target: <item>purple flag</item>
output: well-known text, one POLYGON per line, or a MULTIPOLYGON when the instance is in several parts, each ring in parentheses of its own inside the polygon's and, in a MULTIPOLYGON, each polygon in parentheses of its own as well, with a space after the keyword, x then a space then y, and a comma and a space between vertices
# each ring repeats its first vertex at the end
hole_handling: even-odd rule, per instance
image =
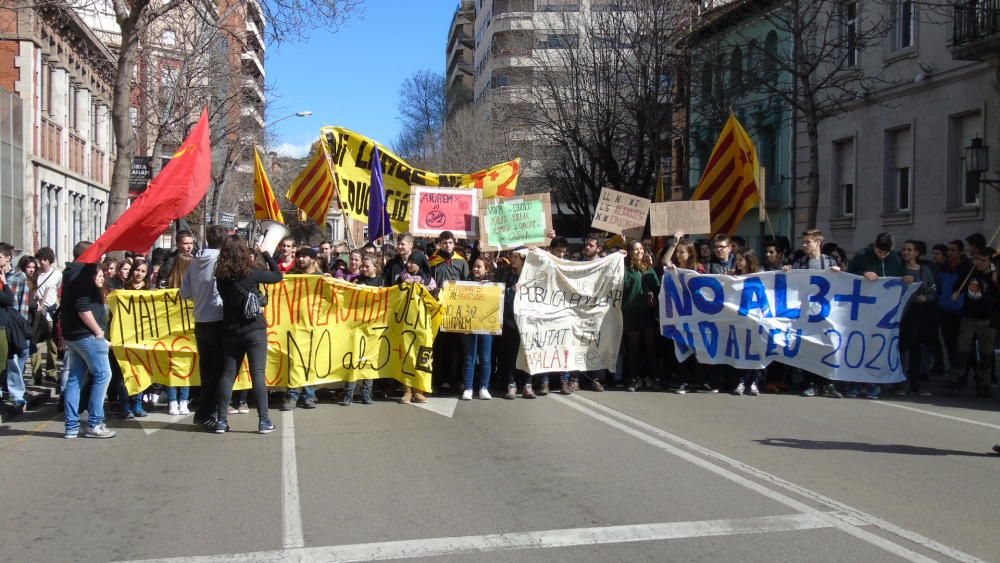
POLYGON ((387 207, 386 197, 380 153, 377 146, 373 149, 369 201, 368 239, 371 242, 393 233, 387 207))

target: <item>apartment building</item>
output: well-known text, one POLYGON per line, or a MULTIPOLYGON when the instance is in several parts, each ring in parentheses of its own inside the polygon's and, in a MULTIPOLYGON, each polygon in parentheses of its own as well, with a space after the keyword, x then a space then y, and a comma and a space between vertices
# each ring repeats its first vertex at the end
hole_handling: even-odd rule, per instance
MULTIPOLYGON (((199 3, 185 3, 152 22, 140 44, 140 51, 133 74, 135 86, 132 97, 131 117, 136 133, 136 156, 156 163, 173 155, 204 106, 209 105, 212 118, 213 147, 229 159, 226 165, 245 174, 252 173, 252 144, 262 140, 265 123, 265 39, 266 21, 259 0, 205 0, 199 3)), ((80 8, 80 14, 110 49, 117 50, 121 40, 118 26, 111 5, 106 2, 97 2, 80 8)))
POLYGON ((457 109, 472 101, 474 84, 474 59, 475 43, 474 38, 475 0, 461 0, 454 14, 449 30, 446 51, 446 116, 450 117, 457 109))
POLYGON ((111 165, 114 155, 110 118, 111 89, 115 60, 111 52, 78 15, 54 3, 40 3, 32 6, 0 11, 0 167, 0 238, 14 245, 18 251, 33 252, 42 246, 53 247, 59 260, 69 260, 72 246, 77 240, 94 239, 103 232, 106 220, 111 165))
MULTIPOLYGON (((968 172, 967 156, 974 139, 990 147, 995 180, 1000 156, 1000 2, 964 2, 942 9, 911 0, 894 0, 879 5, 851 1, 863 19, 888 18, 892 26, 880 48, 862 51, 855 64, 866 72, 879 74, 880 80, 873 89, 858 92, 858 102, 835 118, 824 121, 820 128, 820 208, 818 226, 851 252, 870 243, 879 231, 895 232, 897 239, 916 238, 936 242, 962 238, 977 231, 990 236, 1000 215, 1000 193, 979 182, 979 177, 968 172)), ((799 208, 796 216, 798 230, 805 227, 805 213, 799 208)), ((807 158, 800 144, 799 162, 807 158)))

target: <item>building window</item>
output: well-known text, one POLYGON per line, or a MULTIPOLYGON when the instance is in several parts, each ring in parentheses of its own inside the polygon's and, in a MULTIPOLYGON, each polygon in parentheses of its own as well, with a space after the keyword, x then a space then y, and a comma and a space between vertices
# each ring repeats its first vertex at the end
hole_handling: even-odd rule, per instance
POLYGON ((764 77, 771 82, 777 81, 778 42, 777 33, 773 30, 767 34, 765 39, 763 68, 764 72, 764 77))
POLYGON ((778 168, 778 137, 776 128, 772 125, 763 125, 758 128, 760 155, 761 157, 760 162, 765 172, 765 197, 768 202, 780 201, 780 195, 775 188, 777 179, 779 175, 778 168))
MULTIPOLYGON (((549 11, 570 11, 575 12, 580 10, 580 4, 579 0, 537 0, 535 10, 540 12, 549 11)), ((529 8, 523 11, 530 11, 530 6, 529 8)))
POLYGON ((833 143, 833 168, 832 172, 833 200, 833 211, 832 216, 837 217, 853 216, 855 209, 855 155, 854 138, 838 140, 833 143))
POLYGON ((85 205, 86 197, 82 194, 71 192, 70 210, 71 220, 71 242, 74 243, 86 239, 86 203, 85 205))
POLYGON ((71 85, 68 89, 67 98, 67 125, 70 130, 77 131, 77 112, 76 87, 71 85))
POLYGON ((984 129, 980 111, 966 113, 949 117, 948 148, 949 155, 948 162, 949 169, 948 178, 948 206, 952 208, 963 207, 975 207, 981 205, 981 187, 978 182, 971 181, 966 165, 965 147, 969 145, 972 139, 981 133, 984 129))
POLYGON ((170 47, 174 47, 176 44, 176 33, 172 30, 168 29, 163 32, 162 37, 162 42, 164 46, 170 47))
POLYGON ((890 213, 908 212, 912 210, 913 179, 912 170, 913 163, 912 158, 912 133, 909 126, 888 131, 886 135, 885 153, 887 157, 886 166, 885 185, 887 189, 886 206, 886 211, 890 213))
POLYGON ((713 70, 710 63, 706 63, 703 67, 701 75, 701 97, 703 101, 707 102, 712 99, 713 89, 713 70))
POLYGON ((892 29, 891 34, 891 46, 893 51, 903 49, 914 45, 916 22, 914 4, 914 0, 891 0, 890 4, 892 29))
POLYGON ((39 74, 40 85, 39 88, 39 105, 41 112, 50 113, 50 91, 49 91, 51 80, 48 65, 43 62, 39 74))
POLYGON ((544 49, 565 49, 576 48, 578 45, 578 34, 574 33, 569 34, 550 34, 540 38, 538 47, 544 49))
POLYGON ((894 169, 895 183, 896 211, 909 211, 911 206, 911 192, 910 171, 909 167, 904 166, 894 169))
POLYGON ((854 184, 851 183, 840 184, 840 203, 842 212, 842 216, 854 216, 854 203, 855 199, 854 184))
POLYGON ((104 201, 91 198, 91 229, 90 240, 96 240, 100 237, 104 230, 103 227, 105 219, 104 214, 104 201))
POLYGON ((853 67, 857 65, 858 54, 857 31, 857 11, 858 7, 856 1, 846 1, 840 6, 841 28, 841 41, 844 51, 843 67, 853 67))
POLYGON ((60 194, 61 188, 43 181, 41 184, 41 189, 39 206, 40 220, 40 240, 41 246, 45 246, 57 248, 60 233, 59 228, 60 194))
POLYGON ((743 58, 742 51, 738 46, 733 51, 730 58, 729 72, 730 86, 738 91, 738 90, 743 88, 743 66, 744 62, 743 58))

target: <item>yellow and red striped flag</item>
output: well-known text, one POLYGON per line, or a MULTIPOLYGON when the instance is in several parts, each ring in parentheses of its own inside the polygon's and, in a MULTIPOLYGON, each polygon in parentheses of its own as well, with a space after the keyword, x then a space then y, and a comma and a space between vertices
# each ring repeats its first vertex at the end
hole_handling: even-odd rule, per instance
POLYGON ((326 152, 325 143, 318 141, 313 145, 312 156, 304 169, 292 183, 286 197, 309 217, 321 225, 325 224, 326 216, 334 196, 335 183, 326 152))
POLYGON ((702 177, 691 200, 710 200, 712 234, 724 233, 729 235, 738 225, 746 213, 760 202, 757 180, 759 173, 759 163, 754 144, 736 117, 731 113, 712 152, 702 177))
POLYGON ((274 194, 261 159, 258 149, 255 144, 254 149, 255 168, 254 172, 255 194, 255 218, 259 220, 269 220, 284 224, 284 219, 278 202, 274 194))

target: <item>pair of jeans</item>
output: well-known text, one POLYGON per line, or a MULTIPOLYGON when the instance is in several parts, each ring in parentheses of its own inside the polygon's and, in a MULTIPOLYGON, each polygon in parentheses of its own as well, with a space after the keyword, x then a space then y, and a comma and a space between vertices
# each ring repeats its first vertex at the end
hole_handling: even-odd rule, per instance
POLYGON ((175 401, 186 401, 189 399, 190 387, 185 386, 183 387, 167 386, 167 393, 168 401, 172 402, 175 401))
POLYGON ((7 386, 12 400, 16 402, 24 401, 25 397, 25 391, 24 370, 28 364, 29 352, 29 346, 26 345, 23 351, 15 355, 8 359, 7 374, 7 386))
POLYGON ((224 331, 222 320, 213 322, 195 322, 195 335, 197 346, 199 351, 198 358, 201 383, 201 395, 195 415, 195 420, 200 421, 210 418, 217 418, 219 380, 222 373, 224 350, 222 338, 224 331))
POLYGON ((268 419, 268 392, 265 374, 267 359, 267 338, 266 327, 262 321, 258 320, 247 325, 228 327, 222 336, 223 344, 222 374, 218 382, 216 401, 217 417, 219 421, 225 422, 237 373, 245 357, 248 359, 250 373, 258 415, 263 420, 268 419))
POLYGON ((79 406, 81 395, 81 390, 86 382, 88 372, 93 376, 93 383, 87 407, 88 415, 88 424, 92 429, 104 421, 104 402, 107 389, 111 376, 111 370, 108 353, 109 341, 91 336, 79 340, 67 341, 66 361, 69 366, 69 370, 64 397, 65 425, 66 431, 78 431, 80 425, 79 406))
POLYGON ((304 399, 310 399, 315 400, 315 388, 311 386, 307 386, 299 388, 289 388, 286 394, 287 398, 297 402, 301 394, 304 399))
POLYGON ((464 390, 472 390, 473 386, 476 364, 478 358, 480 369, 480 387, 488 389, 492 370, 492 358, 493 336, 488 334, 462 334, 462 340, 464 355, 464 390))

